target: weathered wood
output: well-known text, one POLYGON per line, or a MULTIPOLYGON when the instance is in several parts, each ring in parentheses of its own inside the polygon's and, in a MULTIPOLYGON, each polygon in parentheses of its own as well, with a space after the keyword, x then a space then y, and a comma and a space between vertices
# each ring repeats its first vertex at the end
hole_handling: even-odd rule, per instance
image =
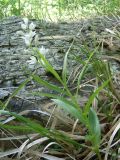
MULTIPOLYGON (((120 19, 115 17, 110 17, 108 18, 104 17, 100 17, 92 20, 82 20, 81 22, 65 23, 61 23, 57 24, 40 21, 32 20, 36 25, 35 30, 39 37, 39 47, 43 46, 50 50, 46 56, 46 57, 50 62, 56 70, 62 70, 63 60, 64 56, 66 52, 69 48, 72 42, 74 41, 73 45, 70 50, 69 57, 72 57, 73 55, 82 56, 80 57, 86 56, 79 49, 85 44, 89 46, 89 50, 93 50, 100 43, 104 45, 100 48, 100 52, 107 53, 120 53, 119 40, 114 38, 114 41, 110 42, 111 38, 111 35, 105 31, 105 28, 114 29, 115 26, 119 30, 120 19)), ((26 47, 23 40, 15 33, 21 30, 21 25, 22 19, 18 17, 11 17, 0 21, 0 84, 1 92, 0 99, 8 96, 8 91, 12 93, 13 89, 26 79, 27 75, 25 71, 25 66, 27 69, 28 65, 26 62, 30 57, 33 54, 31 50, 26 51, 26 47)), ((30 89, 25 89, 22 93, 22 98, 24 97, 28 99, 34 99, 34 97, 26 96, 26 91, 30 89)), ((40 66, 37 74, 41 75, 46 76, 44 71, 40 66)), ((74 64, 74 60, 69 60, 69 71, 74 64)), ((31 86, 31 91, 34 87, 31 86)))

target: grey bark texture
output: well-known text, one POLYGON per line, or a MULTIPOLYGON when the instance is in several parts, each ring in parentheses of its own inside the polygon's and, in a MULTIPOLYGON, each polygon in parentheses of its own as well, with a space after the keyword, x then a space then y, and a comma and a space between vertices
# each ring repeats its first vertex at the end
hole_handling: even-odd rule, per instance
MULTIPOLYGON (((81 51, 81 46, 82 48, 85 43, 92 52, 97 45, 102 44, 99 51, 105 54, 120 53, 119 40, 115 39, 114 41, 110 41, 112 36, 104 30, 107 28, 113 30, 114 28, 119 29, 120 21, 119 17, 101 17, 91 20, 82 20, 78 22, 66 23, 52 23, 43 21, 31 20, 29 22, 35 22, 36 26, 35 30, 39 37, 39 42, 38 47, 44 46, 45 48, 50 49, 46 57, 53 66, 57 71, 62 71, 63 60, 65 54, 68 50, 72 42, 74 42, 70 50, 69 55, 69 62, 68 66, 70 72, 75 64, 76 65, 73 59, 74 56, 83 57, 86 55, 81 51)), ((21 26, 22 18, 16 17, 9 17, 11 18, 4 19, 0 21, 0 99, 4 100, 8 95, 12 93, 14 89, 18 87, 28 76, 26 70, 28 66, 27 62, 33 54, 31 50, 26 51, 26 46, 23 40, 15 33, 21 30, 21 26)), ((38 87, 33 83, 24 88, 17 97, 11 100, 12 106, 15 103, 17 108, 13 110, 24 110, 31 107, 33 109, 36 105, 32 105, 32 101, 36 102, 36 98, 33 96, 28 96, 28 93, 34 90, 43 90, 48 91, 44 87, 40 86, 38 87), (19 102, 15 102, 19 99, 22 99, 21 103, 19 102), (25 103, 23 106, 23 100, 25 103)), ((40 66, 37 71, 38 75, 42 76, 49 80, 49 75, 47 75, 45 70, 40 66)), ((45 104, 45 98, 38 97, 39 105, 45 104)), ((34 48, 34 43, 33 46, 34 48)))

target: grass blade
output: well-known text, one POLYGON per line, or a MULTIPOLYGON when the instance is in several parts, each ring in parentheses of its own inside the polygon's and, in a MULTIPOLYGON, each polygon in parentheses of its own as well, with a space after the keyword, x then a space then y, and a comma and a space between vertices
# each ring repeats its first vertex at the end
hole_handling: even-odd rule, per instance
MULTIPOLYGON (((42 136, 46 136, 47 137, 53 139, 58 142, 62 144, 60 145, 64 145, 65 144, 69 146, 70 145, 71 145, 77 148, 80 147, 80 144, 73 140, 69 137, 64 134, 59 132, 55 130, 50 130, 46 128, 41 126, 41 125, 36 122, 34 122, 31 120, 15 113, 2 110, 0 110, 0 114, 7 114, 13 116, 18 120, 24 124, 26 126, 30 128, 34 131, 41 134, 42 136)), ((17 129, 17 127, 13 128, 16 129, 17 129)), ((4 127, 4 126, 5 125, 1 126, 4 127)))
POLYGON ((86 105, 85 104, 84 113, 87 117, 87 115, 88 113, 92 103, 94 99, 102 89, 106 86, 107 86, 107 85, 109 82, 109 80, 108 80, 104 82, 100 87, 95 90, 95 91, 90 97, 86 105))
POLYGON ((70 46, 65 55, 64 60, 63 66, 62 77, 64 83, 66 84, 66 83, 67 79, 66 81, 67 75, 67 65, 68 55, 72 46, 73 46, 74 40, 74 38, 70 46))
POLYGON ((66 84, 66 80, 67 70, 67 63, 68 53, 70 52, 66 52, 63 65, 62 78, 64 83, 66 84))
POLYGON ((81 82, 81 80, 83 76, 84 72, 85 74, 86 69, 88 66, 88 64, 92 57, 94 53, 95 52, 92 52, 89 57, 89 58, 85 64, 82 70, 79 75, 77 85, 77 89, 76 94, 78 94, 79 86, 81 82))
POLYGON ((49 83, 46 81, 42 79, 38 76, 36 75, 32 75, 33 81, 34 79, 37 83, 41 84, 50 89, 56 91, 60 93, 64 92, 65 94, 65 91, 57 86, 49 83))
POLYGON ((3 107, 3 110, 6 108, 12 98, 17 95, 18 92, 30 81, 30 78, 27 79, 14 91, 10 96, 6 102, 3 107))

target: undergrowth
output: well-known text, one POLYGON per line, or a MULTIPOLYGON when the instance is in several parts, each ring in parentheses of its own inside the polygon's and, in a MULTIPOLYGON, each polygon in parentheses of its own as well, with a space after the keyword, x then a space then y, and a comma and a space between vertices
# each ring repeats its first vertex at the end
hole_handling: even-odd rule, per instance
MULTIPOLYGON (((23 32, 18 33, 25 42, 27 46, 33 50, 34 54, 29 62, 30 66, 36 63, 40 65, 56 79, 59 83, 59 85, 52 83, 43 79, 43 78, 36 74, 36 70, 32 73, 30 73, 28 78, 16 89, 5 102, 0 102, 1 109, 0 112, 1 117, 5 117, 5 120, 1 120, 0 124, 1 130, 1 136, 0 140, 1 147, 0 158, 4 158, 8 156, 12 158, 17 157, 17 159, 37 159, 41 158, 53 160, 54 159, 62 160, 67 159, 81 159, 85 160, 94 159, 105 160, 109 159, 114 160, 119 158, 119 142, 120 132, 119 134, 120 124, 119 115, 117 111, 119 107, 120 101, 119 97, 116 93, 112 80, 112 74, 108 62, 98 59, 95 55, 97 48, 92 52, 88 53, 89 57, 85 59, 82 68, 80 68, 74 77, 73 81, 74 87, 71 89, 69 86, 69 81, 70 75, 68 71, 68 61, 69 49, 66 53, 64 58, 62 75, 60 76, 54 68, 45 57, 46 49, 42 48, 32 47, 32 38, 35 36, 37 40, 37 34, 33 31, 35 26, 32 22, 29 26, 28 19, 24 19, 24 21, 21 25, 23 32), (29 93, 35 96, 42 96, 47 97, 51 100, 48 106, 52 108, 52 112, 50 113, 49 118, 45 126, 41 125, 39 121, 35 121, 29 118, 27 118, 21 113, 17 114, 9 111, 5 108, 9 105, 10 100, 30 81, 33 81, 53 91, 49 93, 48 92, 44 93, 39 91, 29 93), (92 86, 88 97, 86 102, 82 107, 79 102, 81 96, 82 99, 81 91, 84 85, 85 87, 90 85, 92 86), (5 141, 7 141, 14 146, 11 150, 9 146, 7 151, 5 141), (57 129, 56 124, 61 121, 64 124, 61 129, 57 129), (90 68, 90 73, 93 73, 91 79, 86 79, 90 68), (64 125, 68 127, 64 127, 64 125)), ((45 113, 41 111, 42 115, 45 113)))
POLYGON ((53 21, 64 20, 70 20, 74 21, 78 19, 83 18, 99 15, 106 15, 115 14, 119 15, 120 11, 119 12, 120 5, 120 1, 118 0, 95 0, 97 1, 89 0, 58 0, 54 1, 50 0, 7 0, 1 0, 0 3, 0 18, 2 18, 10 16, 21 16, 31 18, 49 20, 53 21))

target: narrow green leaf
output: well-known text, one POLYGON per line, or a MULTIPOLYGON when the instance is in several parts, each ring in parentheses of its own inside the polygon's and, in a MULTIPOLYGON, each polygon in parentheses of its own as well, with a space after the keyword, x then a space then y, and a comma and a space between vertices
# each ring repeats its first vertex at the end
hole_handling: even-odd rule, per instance
POLYGON ((42 127, 36 123, 27 118, 24 117, 15 113, 2 110, 0 110, 0 113, 7 115, 6 114, 13 116, 19 120, 20 121, 24 123, 25 125, 26 123, 26 126, 30 127, 34 130, 39 132, 40 130, 42 134, 43 133, 45 133, 42 131, 46 131, 47 134, 47 130, 46 129, 42 130, 44 128, 42 127))
POLYGON ((67 61, 68 53, 70 52, 66 52, 64 59, 63 68, 62 74, 62 78, 65 84, 66 84, 66 80, 67 70, 67 61))
POLYGON ((85 72, 87 67, 88 67, 88 64, 92 57, 94 53, 95 52, 92 52, 89 57, 89 58, 83 68, 79 75, 77 85, 77 93, 75 94, 78 94, 79 87, 81 82, 81 80, 85 72))
POLYGON ((0 122, 0 127, 7 129, 17 130, 20 131, 27 131, 25 132, 29 131, 29 132, 34 130, 30 128, 32 127, 24 126, 19 126, 21 125, 17 126, 13 125, 9 124, 11 125, 1 124, 0 122))
POLYGON ((67 63, 68 55, 72 46, 73 46, 74 40, 74 38, 70 46, 65 55, 64 60, 63 67, 62 78, 65 84, 66 84, 67 72, 67 63))
POLYGON ((10 96, 6 102, 3 108, 4 109, 5 109, 12 98, 17 95, 18 92, 30 81, 30 78, 26 79, 21 85, 20 83, 20 86, 16 89, 15 90, 10 96))
POLYGON ((45 86, 46 87, 52 90, 56 91, 60 93, 63 93, 63 90, 65 94, 65 91, 57 86, 54 85, 49 83, 46 81, 40 78, 39 76, 35 75, 31 75, 34 80, 38 83, 45 86))
MULTIPOLYGON (((41 96, 51 98, 56 98, 54 99, 60 98, 60 96, 55 94, 50 93, 38 92, 40 91, 36 92, 32 92, 31 94, 35 96, 41 96)), ((62 98, 62 97, 61 96, 61 98, 62 98)), ((63 97, 63 99, 64 99, 64 98, 63 97)))
POLYGON ((104 82, 100 87, 95 90, 95 91, 90 97, 87 103, 84 108, 84 114, 87 116, 88 113, 92 103, 94 99, 98 94, 109 82, 109 80, 108 80, 104 82))
POLYGON ((17 118, 20 122, 24 122, 23 123, 34 131, 41 134, 43 136, 45 136, 52 139, 56 140, 56 141, 61 143, 61 145, 64 143, 68 145, 68 146, 70 145, 74 145, 76 147, 80 147, 80 144, 70 138, 64 134, 59 132, 55 130, 50 130, 41 126, 39 123, 35 122, 34 122, 31 120, 15 113, 2 110, 0 110, 0 113, 5 114, 6 114, 16 117, 16 120, 17 118))

